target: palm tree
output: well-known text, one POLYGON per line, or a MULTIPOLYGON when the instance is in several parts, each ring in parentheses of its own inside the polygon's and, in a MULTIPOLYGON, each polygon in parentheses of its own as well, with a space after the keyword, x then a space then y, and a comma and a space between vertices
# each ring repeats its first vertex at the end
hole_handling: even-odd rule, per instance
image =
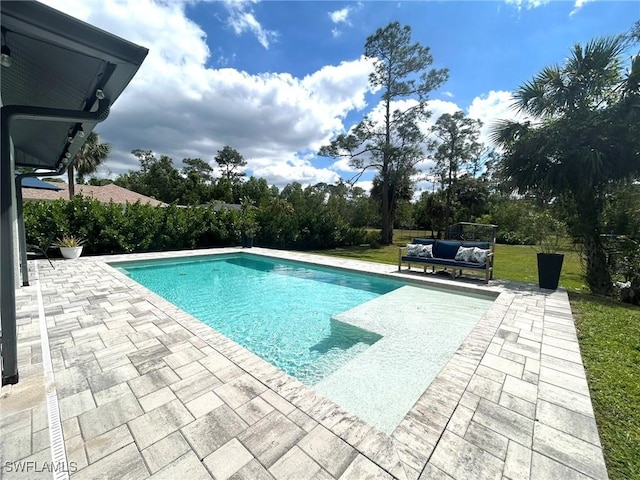
POLYGON ((613 184, 627 179, 640 172, 640 129, 638 120, 640 84, 640 57, 633 58, 629 72, 626 77, 620 57, 629 45, 629 37, 619 36, 595 39, 583 47, 576 43, 564 64, 544 68, 537 76, 517 89, 514 94, 514 107, 531 119, 525 122, 499 121, 493 129, 492 140, 503 148, 504 154, 499 168, 501 174, 517 191, 538 193, 550 199, 567 200, 573 211, 572 233, 575 240, 582 243, 586 266, 586 280, 593 294, 608 294, 612 284, 605 251, 600 234, 601 217, 605 196, 613 184))
POLYGON ((98 133, 91 132, 83 145, 77 153, 67 169, 69 189, 69 199, 71 200, 75 194, 74 181, 75 183, 74 169, 77 173, 79 182, 83 182, 84 176, 95 172, 99 166, 103 164, 110 153, 111 149, 110 144, 101 142, 98 133))

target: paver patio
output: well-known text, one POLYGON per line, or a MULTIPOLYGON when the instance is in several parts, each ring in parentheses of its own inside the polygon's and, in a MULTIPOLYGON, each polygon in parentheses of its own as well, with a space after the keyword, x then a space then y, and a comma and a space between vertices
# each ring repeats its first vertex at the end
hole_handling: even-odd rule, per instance
POLYGON ((607 475, 567 294, 562 290, 550 292, 531 286, 495 281, 488 286, 396 271, 394 266, 255 248, 250 253, 322 264, 497 295, 495 302, 391 435, 385 434, 111 268, 104 262, 239 251, 231 249, 82 258, 76 261, 30 264, 33 285, 17 290, 20 384, 3 388, 0 403, 0 478, 91 478, 340 479, 390 478, 409 479, 605 479, 607 475))

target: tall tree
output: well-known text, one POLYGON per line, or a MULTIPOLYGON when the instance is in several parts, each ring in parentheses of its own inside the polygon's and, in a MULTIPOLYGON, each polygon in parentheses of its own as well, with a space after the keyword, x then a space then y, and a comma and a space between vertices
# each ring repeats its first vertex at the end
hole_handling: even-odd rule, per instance
POLYGON ((205 161, 199 158, 186 158, 182 161, 184 165, 182 169, 183 175, 188 178, 192 177, 203 184, 210 185, 212 181, 213 168, 205 161))
POLYGON ((184 194, 187 187, 187 181, 173 165, 172 159, 165 155, 161 155, 160 158, 156 158, 153 152, 149 150, 136 149, 131 152, 139 161, 140 165, 140 171, 131 171, 116 178, 115 183, 120 186, 167 203, 177 202, 178 203, 185 203, 184 194))
POLYGON ((206 162, 199 158, 184 158, 183 161, 182 175, 186 178, 186 187, 183 194, 182 203, 189 205, 194 205, 203 204, 210 201, 213 195, 212 180, 213 182, 213 168, 206 162))
POLYGON ((99 135, 92 131, 88 136, 85 142, 75 156, 73 161, 69 165, 67 169, 69 189, 69 199, 71 200, 75 194, 75 177, 74 173, 77 172, 79 183, 84 183, 84 176, 94 173, 100 165, 104 163, 109 155, 111 150, 110 144, 101 142, 99 135))
POLYGON ((235 149, 229 146, 225 146, 221 151, 220 149, 214 159, 220 168, 222 176, 228 179, 233 184, 239 183, 246 174, 242 169, 242 168, 246 167, 247 163, 243 156, 235 149))
POLYGON ((431 145, 435 150, 434 159, 436 163, 432 172, 440 179, 446 193, 445 212, 445 221, 449 226, 453 221, 452 206, 455 200, 456 186, 461 170, 468 168, 472 169, 482 150, 482 145, 478 140, 482 122, 466 117, 461 110, 452 115, 447 113, 440 116, 431 130, 437 138, 431 145))
POLYGON ((411 42, 411 28, 393 22, 368 37, 365 44, 365 56, 373 61, 374 70, 368 78, 372 91, 381 90, 381 120, 374 118, 374 114, 369 114, 348 133, 339 135, 328 145, 321 148, 319 154, 323 156, 348 158, 351 166, 359 170, 359 176, 369 169, 375 169, 380 182, 382 227, 381 240, 383 244, 391 244, 393 235, 393 201, 392 182, 399 187, 405 183, 395 178, 400 173, 408 175, 424 155, 423 148, 426 137, 419 126, 431 115, 426 106, 429 93, 447 80, 449 70, 428 68, 434 63, 429 48, 411 42))
POLYGON ((478 178, 469 174, 465 174, 460 177, 456 183, 454 194, 458 208, 456 215, 457 221, 466 221, 473 222, 487 210, 487 202, 489 195, 489 183, 486 178, 482 177, 478 178))
POLYGON ((586 264, 586 280, 592 292, 598 294, 607 294, 613 286, 600 233, 604 200, 613 183, 640 173, 640 56, 632 57, 630 70, 626 74, 621 56, 629 44, 629 37, 619 36, 594 39, 584 46, 576 44, 567 60, 561 65, 546 67, 530 81, 518 88, 514 94, 516 107, 534 119, 523 123, 508 121, 500 122, 494 130, 493 140, 503 147, 504 153, 501 164, 502 176, 521 192, 540 192, 550 198, 566 199, 573 206, 574 220, 572 234, 583 245, 586 264))
MULTIPOLYGON (((398 208, 403 202, 408 202, 412 199, 414 191, 414 183, 411 178, 411 174, 415 172, 414 168, 408 171, 404 169, 402 164, 398 169, 390 168, 387 176, 389 188, 387 190, 388 200, 388 207, 390 211, 390 217, 393 221, 391 229, 395 223, 395 219, 398 208)), ((372 181, 371 198, 381 204, 384 202, 383 191, 383 183, 380 176, 376 176, 372 181)))
POLYGON ((248 197, 255 202, 256 206, 259 207, 270 202, 273 197, 278 195, 277 190, 275 194, 272 192, 265 178, 258 178, 251 176, 248 180, 238 185, 239 193, 239 198, 248 197))

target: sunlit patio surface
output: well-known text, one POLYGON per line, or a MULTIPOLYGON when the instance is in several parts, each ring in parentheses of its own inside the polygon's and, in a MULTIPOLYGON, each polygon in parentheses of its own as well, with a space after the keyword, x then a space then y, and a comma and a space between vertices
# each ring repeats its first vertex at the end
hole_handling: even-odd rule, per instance
POLYGON ((3 387, 0 402, 0 478, 71 478, 306 479, 539 479, 608 478, 566 291, 540 291, 536 286, 493 281, 490 285, 415 272, 398 274, 395 266, 256 248, 244 252, 340 267, 497 295, 495 302, 391 435, 385 434, 126 277, 104 262, 240 251, 231 249, 80 258, 74 261, 30 262, 31 286, 17 290, 19 385, 3 387))

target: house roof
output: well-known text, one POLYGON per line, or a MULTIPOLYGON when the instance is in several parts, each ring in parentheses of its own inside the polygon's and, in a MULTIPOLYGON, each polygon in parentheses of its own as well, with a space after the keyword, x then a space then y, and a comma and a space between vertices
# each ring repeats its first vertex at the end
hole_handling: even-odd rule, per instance
MULTIPOLYGON (((76 194, 80 194, 86 197, 92 198, 104 203, 114 202, 120 204, 139 202, 145 204, 149 204, 153 206, 167 206, 167 204, 147 196, 137 193, 114 184, 110 184, 102 186, 80 185, 75 184, 75 190, 76 194)), ((51 190, 45 190, 25 187, 21 188, 24 200, 57 200, 59 199, 68 200, 69 197, 68 184, 64 183, 56 183, 62 189, 57 191, 51 190)))

